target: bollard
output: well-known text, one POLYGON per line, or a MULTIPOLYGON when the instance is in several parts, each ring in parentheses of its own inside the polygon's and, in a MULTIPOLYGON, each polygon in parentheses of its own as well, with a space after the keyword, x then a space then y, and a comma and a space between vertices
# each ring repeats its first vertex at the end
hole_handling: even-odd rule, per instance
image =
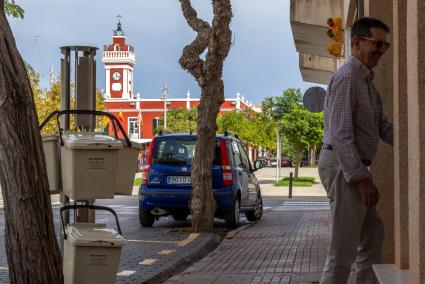
POLYGON ((293 174, 294 173, 290 172, 289 185, 289 196, 287 197, 292 198, 292 188, 293 174))

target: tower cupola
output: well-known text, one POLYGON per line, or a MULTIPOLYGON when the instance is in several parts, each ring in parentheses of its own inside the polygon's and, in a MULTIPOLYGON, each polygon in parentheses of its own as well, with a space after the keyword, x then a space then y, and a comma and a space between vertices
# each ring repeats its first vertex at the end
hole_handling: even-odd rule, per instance
POLYGON ((126 43, 126 36, 122 29, 121 18, 122 18, 119 14, 118 19, 117 28, 114 30, 112 38, 112 44, 104 46, 102 61, 105 65, 105 84, 106 82, 105 91, 105 97, 113 99, 133 99, 133 69, 136 62, 133 46, 126 43))

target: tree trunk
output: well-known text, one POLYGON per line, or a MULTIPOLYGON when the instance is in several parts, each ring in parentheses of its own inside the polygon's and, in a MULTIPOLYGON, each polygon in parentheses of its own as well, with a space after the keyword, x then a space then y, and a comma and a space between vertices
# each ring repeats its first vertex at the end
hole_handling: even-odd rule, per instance
POLYGON ((9 268, 9 275, 11 283, 63 283, 61 256, 55 234, 53 222, 47 175, 37 117, 30 85, 22 59, 18 51, 11 31, 3 10, 4 1, 0 0, 0 147, 0 180, 4 203, 5 231, 5 245, 9 268))
POLYGON ((192 228, 194 232, 207 231, 212 231, 215 211, 216 207, 215 201, 212 192, 212 169, 216 136, 216 119, 221 105, 224 100, 224 89, 222 81, 221 80, 214 82, 209 82, 207 87, 203 89, 202 94, 203 99, 200 104, 198 110, 198 123, 197 132, 198 136, 197 140, 192 172, 192 184, 193 188, 191 202, 192 224, 192 228))
POLYGON ((301 158, 301 147, 299 146, 297 146, 296 151, 296 156, 295 171, 294 180, 297 181, 298 181, 299 170, 301 158))
POLYGON ((317 144, 314 144, 311 151, 311 159, 310 164, 311 166, 315 166, 316 164, 317 148, 317 144))
POLYGON ((206 22, 198 18, 196 11, 192 8, 190 0, 180 0, 184 17, 191 28, 198 34, 195 40, 189 45, 185 47, 179 62, 183 69, 187 70, 195 78, 202 90, 200 105, 198 109, 197 141, 192 170, 192 196, 190 205, 192 216, 192 230, 196 232, 213 230, 214 213, 216 208, 212 190, 212 166, 214 154, 216 131, 217 127, 216 121, 221 105, 224 101, 224 85, 221 79, 224 61, 230 49, 231 39, 230 23, 232 15, 230 0, 212 0, 214 15, 211 26, 206 22), (206 50, 208 50, 204 60, 199 57, 206 50))

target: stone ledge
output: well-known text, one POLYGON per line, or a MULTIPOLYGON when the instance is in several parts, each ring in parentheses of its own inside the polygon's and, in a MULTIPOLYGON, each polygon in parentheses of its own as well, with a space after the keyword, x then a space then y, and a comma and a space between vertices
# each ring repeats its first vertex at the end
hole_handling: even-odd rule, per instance
POLYGON ((409 270, 402 270, 393 264, 375 264, 377 265, 373 265, 373 269, 377 277, 380 284, 406 284, 410 283, 410 279, 409 270))

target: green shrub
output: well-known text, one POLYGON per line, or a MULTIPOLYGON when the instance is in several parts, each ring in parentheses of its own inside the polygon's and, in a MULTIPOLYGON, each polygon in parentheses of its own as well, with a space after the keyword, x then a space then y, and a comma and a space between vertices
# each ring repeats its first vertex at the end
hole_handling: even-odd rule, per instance
POLYGON ((142 181, 142 178, 136 178, 134 181, 134 186, 140 186, 142 181))

